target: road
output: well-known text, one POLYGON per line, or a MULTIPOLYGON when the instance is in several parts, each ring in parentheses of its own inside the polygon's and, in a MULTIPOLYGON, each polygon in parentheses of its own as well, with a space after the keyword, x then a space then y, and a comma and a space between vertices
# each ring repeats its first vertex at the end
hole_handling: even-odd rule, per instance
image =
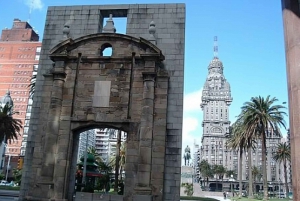
POLYGON ((18 199, 18 197, 2 196, 0 194, 0 200, 3 201, 17 201, 18 199))
POLYGON ((19 191, 2 190, 1 190, 0 191, 0 200, 3 201, 14 201, 18 200, 19 191))

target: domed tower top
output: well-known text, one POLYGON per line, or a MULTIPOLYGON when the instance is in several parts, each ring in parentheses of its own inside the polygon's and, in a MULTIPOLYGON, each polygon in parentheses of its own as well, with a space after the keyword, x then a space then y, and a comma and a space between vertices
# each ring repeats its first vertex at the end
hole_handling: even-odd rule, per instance
POLYGON ((8 89, 6 93, 2 98, 1 101, 2 105, 4 105, 8 104, 9 106, 13 106, 13 101, 10 95, 10 91, 8 89))
POLYGON ((209 74, 217 72, 221 74, 223 74, 223 64, 221 60, 220 61, 218 57, 214 57, 210 62, 208 67, 209 73, 209 74))

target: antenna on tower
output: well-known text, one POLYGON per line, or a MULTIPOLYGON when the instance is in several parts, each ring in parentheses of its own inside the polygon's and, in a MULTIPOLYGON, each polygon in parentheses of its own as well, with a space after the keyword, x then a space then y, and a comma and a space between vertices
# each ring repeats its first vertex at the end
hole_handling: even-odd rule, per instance
POLYGON ((33 0, 31 0, 31 2, 29 8, 29 17, 27 22, 29 23, 31 18, 31 14, 33 5, 33 0))
POLYGON ((215 36, 214 39, 214 58, 218 58, 218 47, 217 40, 217 36, 215 36))

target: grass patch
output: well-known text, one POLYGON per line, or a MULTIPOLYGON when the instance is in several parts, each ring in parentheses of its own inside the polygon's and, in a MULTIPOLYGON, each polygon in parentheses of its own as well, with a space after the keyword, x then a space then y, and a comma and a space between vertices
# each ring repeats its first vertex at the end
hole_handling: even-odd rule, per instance
MULTIPOLYGON (((237 197, 232 197, 234 198, 230 198, 230 200, 243 201, 260 201, 264 199, 251 199, 244 197, 241 198, 237 197)), ((270 198, 267 200, 272 201, 289 201, 293 199, 285 198, 270 198)))
POLYGON ((20 186, 13 187, 11 186, 0 186, 0 190, 10 190, 19 191, 20 190, 20 186))
POLYGON ((180 196, 180 200, 190 200, 205 201, 218 201, 216 199, 203 197, 194 197, 184 196, 180 196))

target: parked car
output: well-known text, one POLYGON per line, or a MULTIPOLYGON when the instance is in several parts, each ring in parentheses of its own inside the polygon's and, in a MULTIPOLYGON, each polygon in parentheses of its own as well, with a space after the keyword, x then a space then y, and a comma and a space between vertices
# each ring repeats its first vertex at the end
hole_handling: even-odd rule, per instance
POLYGON ((9 182, 11 183, 7 183, 7 187, 8 186, 14 187, 18 185, 13 181, 9 182))
POLYGON ((0 186, 7 186, 9 183, 5 180, 1 180, 0 182, 0 186))

